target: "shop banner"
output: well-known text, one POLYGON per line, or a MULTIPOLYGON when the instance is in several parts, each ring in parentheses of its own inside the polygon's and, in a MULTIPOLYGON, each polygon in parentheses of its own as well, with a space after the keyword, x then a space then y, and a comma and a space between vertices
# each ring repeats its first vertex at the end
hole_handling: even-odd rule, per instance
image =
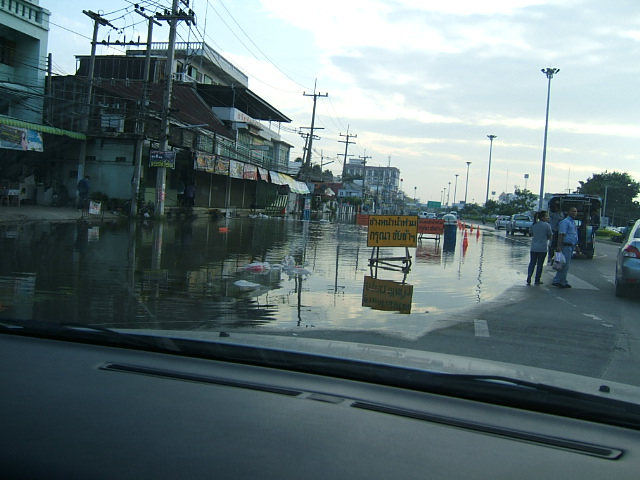
POLYGON ((214 172, 216 160, 216 156, 212 154, 200 153, 195 154, 194 168, 197 170, 203 170, 212 173, 214 172))
POLYGON ((175 167, 176 151, 152 151, 150 152, 149 167, 161 167, 174 169, 175 167))
POLYGON ((270 171, 269 174, 270 174, 271 182, 278 185, 286 185, 287 183, 285 179, 281 178, 280 174, 279 173, 274 171, 270 171))
POLYGON ((228 176, 230 171, 230 159, 218 156, 216 160, 214 173, 228 176))
POLYGON ((259 174, 261 179, 264 181, 269 181, 269 177, 268 170, 264 168, 260 167, 258 167, 259 174))
POLYGON ((243 177, 245 179, 253 180, 257 180, 257 168, 255 165, 249 164, 244 164, 243 177))
POLYGON ((0 148, 5 149, 27 151, 44 152, 42 137, 40 133, 34 130, 6 125, 0 125, 0 148))
POLYGON ((244 163, 233 160, 230 160, 230 176, 233 178, 243 179, 244 165, 244 163))

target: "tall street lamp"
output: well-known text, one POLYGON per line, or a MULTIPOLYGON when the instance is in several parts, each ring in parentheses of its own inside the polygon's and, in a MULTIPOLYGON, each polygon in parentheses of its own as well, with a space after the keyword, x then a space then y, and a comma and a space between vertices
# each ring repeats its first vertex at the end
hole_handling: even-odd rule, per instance
POLYGON ((551 80, 555 74, 556 74, 561 70, 556 68, 547 68, 541 70, 546 76, 548 80, 548 86, 546 108, 546 115, 544 135, 543 151, 541 175, 540 186, 540 193, 539 197, 538 210, 542 209, 544 194, 545 169, 546 161, 547 140, 548 128, 549 111, 550 93, 550 88, 551 80))
POLYGON ((466 207, 467 201, 468 184, 469 174, 469 170, 470 164, 473 162, 468 161, 466 162, 467 166, 466 184, 465 187, 465 198, 464 202, 466 207))
POLYGON ((490 146, 489 161, 488 170, 487 187, 485 203, 485 207, 488 200, 489 195, 490 177, 491 162, 492 156, 492 146, 493 140, 498 136, 494 135, 487 135, 487 136, 490 140, 490 146))
POLYGON ((451 205, 450 204, 449 202, 450 198, 450 188, 451 182, 448 182, 447 199, 447 206, 451 205))
POLYGON ((458 178, 459 174, 455 174, 454 194, 453 201, 454 206, 456 203, 457 185, 458 178))

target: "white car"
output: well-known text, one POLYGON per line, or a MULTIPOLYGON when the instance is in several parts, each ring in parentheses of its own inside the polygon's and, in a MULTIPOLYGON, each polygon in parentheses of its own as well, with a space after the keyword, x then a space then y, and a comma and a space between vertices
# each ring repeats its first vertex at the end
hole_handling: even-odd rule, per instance
POLYGON ((505 227, 505 230, 510 219, 510 217, 505 215, 498 215, 495 221, 495 222, 494 226, 496 230, 498 230, 505 227))

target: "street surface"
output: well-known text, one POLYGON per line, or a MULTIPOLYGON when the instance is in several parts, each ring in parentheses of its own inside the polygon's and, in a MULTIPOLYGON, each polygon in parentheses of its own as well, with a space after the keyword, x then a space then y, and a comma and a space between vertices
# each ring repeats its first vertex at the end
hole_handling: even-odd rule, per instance
MULTIPOLYGON (((371 334, 331 332, 330 337, 342 340, 369 343, 382 343, 395 346, 531 366, 583 375, 640 386, 640 298, 615 298, 613 282, 617 245, 598 241, 596 256, 591 260, 574 259, 570 269, 569 281, 573 289, 559 289, 551 285, 554 273, 550 267, 545 267, 542 286, 526 285, 526 265, 518 268, 521 280, 490 301, 454 314, 448 318, 451 326, 435 330, 418 339, 411 341, 389 338, 380 339, 371 334)), ((514 243, 529 243, 528 237, 507 237, 514 243)), ((308 336, 322 338, 326 335, 303 332, 308 336)))

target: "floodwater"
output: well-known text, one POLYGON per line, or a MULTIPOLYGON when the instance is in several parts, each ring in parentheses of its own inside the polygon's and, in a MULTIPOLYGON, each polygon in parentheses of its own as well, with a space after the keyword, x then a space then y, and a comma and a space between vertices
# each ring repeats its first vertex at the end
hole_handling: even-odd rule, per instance
MULTIPOLYGON (((33 223, 0 227, 0 318, 29 319, 87 324, 118 328, 150 328, 207 331, 255 328, 287 330, 308 329, 379 332, 413 339, 437 327, 438 323, 458 311, 492 300, 515 283, 522 283, 528 259, 529 239, 512 239, 491 229, 467 232, 467 242, 459 229, 453 251, 443 251, 443 243, 424 238, 417 248, 408 249, 412 262, 409 272, 402 271, 403 262, 390 259, 375 269, 369 262, 373 249, 367 246, 367 227, 344 223, 308 222, 270 218, 240 218, 213 222, 205 219, 181 223, 33 223)), ((381 260, 405 255, 405 248, 380 248, 379 256, 381 260)))

